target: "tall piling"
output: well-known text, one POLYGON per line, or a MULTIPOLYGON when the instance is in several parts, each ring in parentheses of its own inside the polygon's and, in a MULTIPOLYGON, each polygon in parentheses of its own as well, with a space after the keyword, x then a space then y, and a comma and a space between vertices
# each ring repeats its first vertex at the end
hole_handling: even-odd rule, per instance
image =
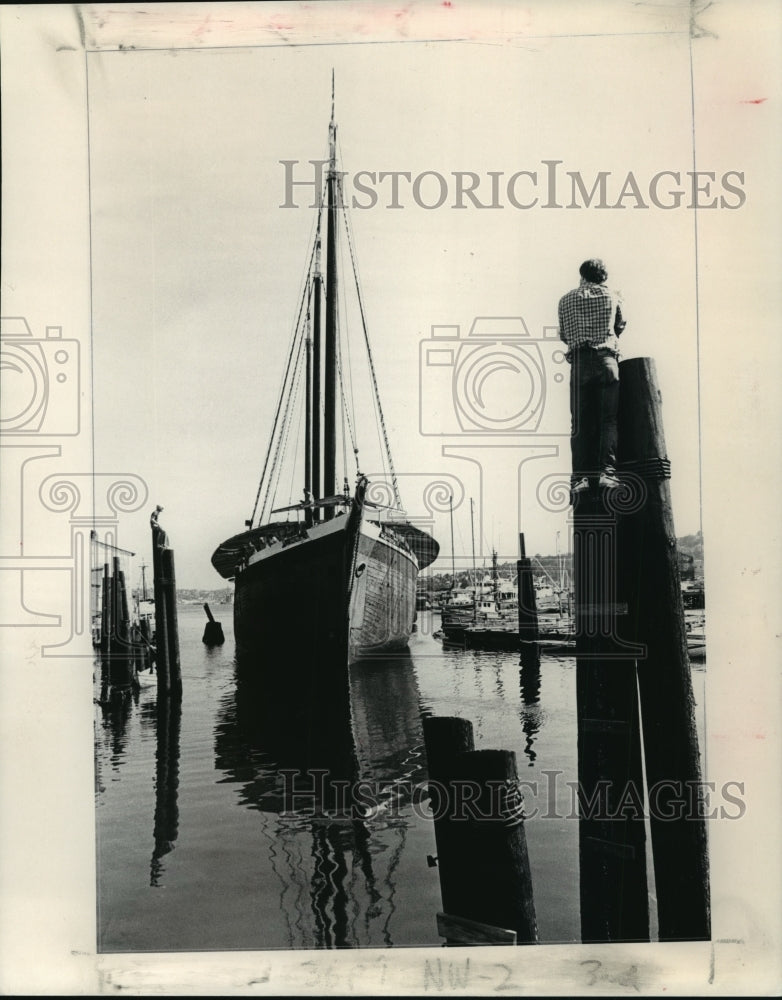
POLYGON ((710 935, 710 910, 708 849, 701 789, 701 771, 675 533, 669 485, 670 467, 664 438, 661 399, 654 362, 649 358, 632 358, 620 364, 619 456, 620 472, 637 480, 640 501, 620 517, 621 586, 628 605, 629 635, 645 646, 645 655, 637 660, 646 772, 649 789, 650 822, 661 941, 709 939, 710 935))
POLYGON ((162 564, 164 595, 166 614, 168 652, 168 663, 170 679, 170 691, 177 696, 181 696, 182 690, 180 656, 178 634, 178 625, 176 601, 176 583, 174 553, 171 548, 164 548, 162 552, 162 564))
POLYGON ((169 662, 169 647, 167 617, 167 608, 162 555, 166 544, 166 533, 159 525, 157 519, 161 508, 157 508, 151 518, 153 563, 153 577, 155 612, 155 637, 157 688, 159 695, 166 696, 170 693, 171 685, 169 662))
POLYGON ((582 942, 646 941, 650 938, 646 866, 643 781, 634 647, 619 636, 620 609, 616 600, 617 574, 617 542, 616 515, 605 492, 579 494, 573 508, 575 609, 577 669, 576 674, 579 813, 579 863, 581 927, 582 942))

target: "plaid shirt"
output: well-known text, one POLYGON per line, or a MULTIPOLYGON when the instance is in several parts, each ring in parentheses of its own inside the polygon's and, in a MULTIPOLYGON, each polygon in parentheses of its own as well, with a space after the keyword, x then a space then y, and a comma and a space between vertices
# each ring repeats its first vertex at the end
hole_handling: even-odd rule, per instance
POLYGON ((618 337, 626 325, 621 312, 621 296, 603 285, 590 282, 582 278, 578 288, 571 290, 562 297, 558 305, 559 337, 567 345, 569 353, 579 346, 606 347, 618 352, 618 337))

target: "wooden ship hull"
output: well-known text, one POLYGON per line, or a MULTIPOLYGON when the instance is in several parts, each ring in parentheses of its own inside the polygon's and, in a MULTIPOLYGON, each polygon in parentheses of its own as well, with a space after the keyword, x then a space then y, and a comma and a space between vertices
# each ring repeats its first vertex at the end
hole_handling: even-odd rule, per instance
POLYGON ((416 581, 420 565, 415 553, 403 536, 379 524, 347 515, 313 526, 289 541, 277 541, 267 546, 235 576, 234 625, 237 644, 246 652, 272 652, 284 648, 322 660, 352 663, 363 657, 385 654, 406 648, 415 616, 416 581))

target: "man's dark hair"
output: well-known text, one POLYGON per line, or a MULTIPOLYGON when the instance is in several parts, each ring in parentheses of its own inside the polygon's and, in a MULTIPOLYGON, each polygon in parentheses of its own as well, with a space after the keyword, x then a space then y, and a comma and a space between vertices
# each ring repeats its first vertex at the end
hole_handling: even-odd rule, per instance
POLYGON ((608 273, 603 263, 600 259, 590 259, 583 262, 579 269, 580 276, 591 283, 601 284, 607 280, 608 273))

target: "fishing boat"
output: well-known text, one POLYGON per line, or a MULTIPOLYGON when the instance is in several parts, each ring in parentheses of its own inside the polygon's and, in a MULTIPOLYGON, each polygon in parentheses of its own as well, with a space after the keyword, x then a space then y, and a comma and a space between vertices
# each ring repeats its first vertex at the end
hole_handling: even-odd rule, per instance
POLYGON ((293 649, 300 661, 349 665, 368 656, 382 656, 406 648, 415 617, 417 573, 435 560, 440 547, 431 536, 411 523, 402 507, 379 396, 354 253, 354 243, 337 164, 333 85, 325 200, 320 198, 305 280, 263 470, 252 514, 243 531, 218 545, 211 562, 220 575, 235 582, 234 623, 237 648, 268 658, 293 649), (367 359, 367 378, 384 452, 382 460, 394 502, 385 506, 368 499, 369 479, 359 468, 358 447, 346 389, 358 376, 345 359, 351 352, 342 348, 344 314, 338 270, 341 240, 345 239, 353 265, 354 293, 367 359), (280 483, 279 465, 299 427, 303 427, 302 465, 295 470, 303 491, 303 500, 274 507, 280 483), (344 463, 349 450, 356 458, 353 489, 346 468, 338 479, 338 445, 341 440, 344 463), (325 276, 322 271, 321 224, 326 216, 325 276))

